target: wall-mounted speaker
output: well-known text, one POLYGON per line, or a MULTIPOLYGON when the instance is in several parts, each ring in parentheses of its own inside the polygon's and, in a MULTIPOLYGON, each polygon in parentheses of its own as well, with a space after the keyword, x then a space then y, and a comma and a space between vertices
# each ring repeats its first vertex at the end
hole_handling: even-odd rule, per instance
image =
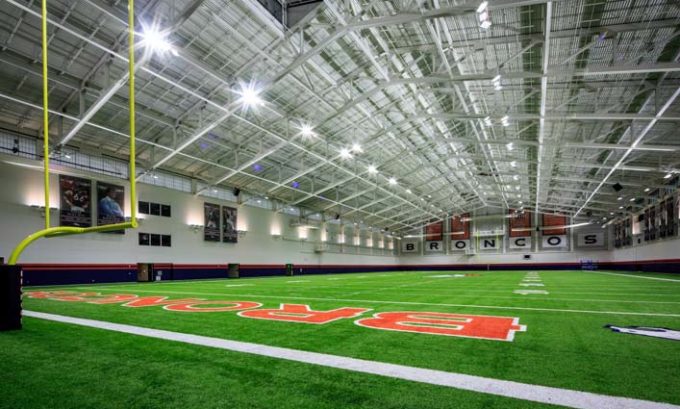
POLYGON ((239 196, 241 192, 241 190, 239 188, 235 187, 234 189, 233 187, 233 192, 234 196, 239 196))
POLYGON ((340 214, 338 214, 336 213, 334 217, 335 221, 336 220, 340 219, 340 214))
POLYGON ((623 186, 619 183, 618 182, 611 186, 617 192, 621 191, 623 188, 623 186))

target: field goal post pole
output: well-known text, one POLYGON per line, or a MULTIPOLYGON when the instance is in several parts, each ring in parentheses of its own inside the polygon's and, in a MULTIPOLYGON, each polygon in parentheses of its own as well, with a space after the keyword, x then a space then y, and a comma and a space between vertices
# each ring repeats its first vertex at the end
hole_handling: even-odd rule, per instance
POLYGON ((129 62, 129 105, 130 119, 129 172, 131 217, 131 221, 101 226, 97 226, 84 228, 67 226, 51 227, 50 214, 49 149, 49 101, 47 13, 47 0, 41 0, 41 25, 43 92, 43 158, 45 217, 45 228, 29 235, 16 246, 9 257, 8 265, 0 265, 0 324, 0 330, 21 329, 21 296, 22 274, 21 266, 17 265, 18 260, 24 250, 35 241, 44 237, 54 237, 69 235, 111 231, 138 227, 136 201, 136 168, 135 164, 136 152, 135 105, 135 64, 134 29, 135 25, 134 6, 134 0, 128 0, 129 46, 128 54, 129 62))

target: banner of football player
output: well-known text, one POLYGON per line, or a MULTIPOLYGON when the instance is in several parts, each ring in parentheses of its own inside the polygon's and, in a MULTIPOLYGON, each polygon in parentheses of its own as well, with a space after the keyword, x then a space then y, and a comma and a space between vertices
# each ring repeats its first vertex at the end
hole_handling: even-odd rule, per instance
POLYGON ((92 227, 91 190, 91 180, 64 175, 60 175, 59 181, 60 191, 60 226, 92 227))
POLYGON ((443 221, 432 223, 425 226, 425 241, 443 241, 443 221))
POLYGON ((542 214, 542 226, 545 228, 542 230, 543 236, 555 236, 566 235, 567 217, 562 215, 554 214, 542 214), (545 229, 552 226, 557 226, 553 229, 545 229))
POLYGON ((525 211, 519 211, 515 209, 509 209, 509 237, 531 237, 532 233, 532 213, 525 211))
POLYGON ((225 206, 222 207, 223 223, 222 225, 223 229, 223 242, 228 243, 237 243, 238 239, 237 224, 237 209, 235 208, 225 206))
POLYGON ((204 203, 204 241, 220 242, 220 206, 215 204, 208 203, 204 203))
MULTIPOLYGON (((103 182, 96 182, 97 198, 97 225, 100 226, 125 222, 125 217, 123 209, 125 198, 125 191, 123 186, 116 185, 103 182)), ((120 234, 124 234, 125 230, 121 229, 108 233, 120 234)))
POLYGON ((444 222, 442 221, 431 223, 425 226, 425 242, 424 246, 426 252, 432 253, 445 252, 443 237, 443 232, 444 222))
POLYGON ((450 220, 450 243, 451 251, 457 251, 461 252, 470 249, 470 220, 469 222, 470 213, 464 213, 466 214, 452 216, 450 220))

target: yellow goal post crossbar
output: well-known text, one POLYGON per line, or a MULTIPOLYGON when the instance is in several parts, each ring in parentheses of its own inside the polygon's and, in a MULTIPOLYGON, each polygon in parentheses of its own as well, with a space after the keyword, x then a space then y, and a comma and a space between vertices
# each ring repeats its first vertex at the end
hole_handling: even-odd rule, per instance
POLYGON ((128 4, 129 44, 129 101, 130 123, 129 169, 131 220, 126 222, 84 228, 80 227, 51 227, 50 218, 49 145, 49 109, 48 70, 47 11, 47 0, 42 0, 42 63, 43 85, 43 129, 44 137, 43 150, 44 172, 45 228, 30 235, 20 242, 12 252, 8 261, 8 265, 16 265, 21 254, 31 243, 43 237, 56 237, 66 235, 113 231, 137 227, 136 188, 136 175, 135 160, 136 156, 135 141, 135 75, 134 18, 134 0, 129 0, 128 4))

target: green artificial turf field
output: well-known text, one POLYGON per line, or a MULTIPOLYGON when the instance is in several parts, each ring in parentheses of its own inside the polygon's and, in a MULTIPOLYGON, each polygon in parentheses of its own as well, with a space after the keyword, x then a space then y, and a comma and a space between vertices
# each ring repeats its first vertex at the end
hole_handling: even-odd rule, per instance
MULTIPOLYGON (((123 307, 124 302, 101 304, 24 296, 24 309, 29 310, 363 359, 513 381, 680 405, 680 341, 614 332, 604 325, 659 327, 680 330, 680 277, 669 274, 640 274, 568 271, 462 272, 458 271, 345 274, 247 279, 34 288, 25 288, 25 294, 36 291, 65 291, 147 296, 257 302, 267 309, 277 309, 282 304, 306 304, 313 310, 330 310, 346 307, 372 309, 355 318, 340 319, 321 325, 247 318, 234 311, 196 312, 170 311, 159 306, 123 307), (384 330, 357 325, 353 322, 378 313, 405 311, 511 317, 518 318, 525 331, 515 333, 513 341, 504 341, 384 330)), ((443 408, 541 408, 554 406, 516 399, 175 342, 26 317, 24 330, 0 334, 0 365, 3 375, 0 408, 443 408)))

